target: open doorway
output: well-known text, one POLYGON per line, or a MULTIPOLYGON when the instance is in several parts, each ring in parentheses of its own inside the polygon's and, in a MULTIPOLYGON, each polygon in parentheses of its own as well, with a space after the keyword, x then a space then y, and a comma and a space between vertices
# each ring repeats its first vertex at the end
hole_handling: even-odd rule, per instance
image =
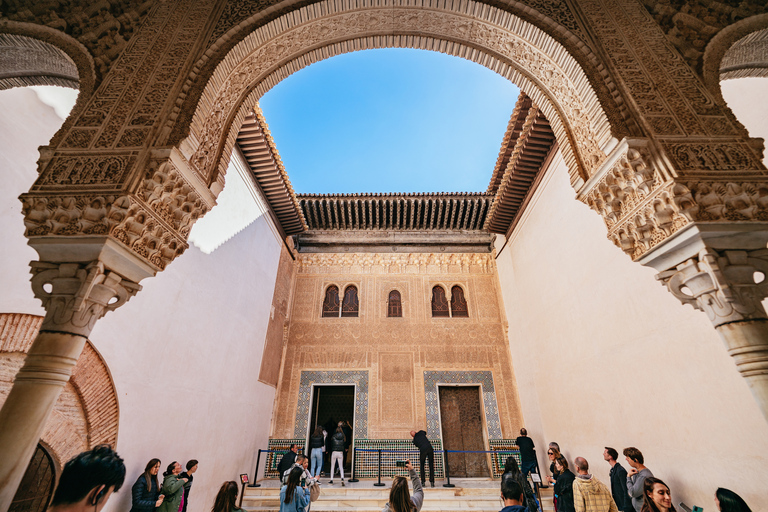
MULTIPOLYGON (((483 415, 480 400, 480 391, 479 386, 439 386, 439 393, 440 415, 443 445, 445 450, 470 451, 482 451, 486 450, 483 432, 483 415)), ((486 453, 449 453, 448 458, 448 467, 451 477, 490 477, 486 453)))
POLYGON ((330 444, 330 439, 337 427, 339 422, 344 422, 343 430, 346 438, 344 459, 345 463, 345 473, 351 468, 352 461, 349 449, 353 443, 355 386, 351 385, 313 385, 312 406, 308 428, 309 436, 317 425, 323 426, 327 433, 326 442, 326 449, 324 458, 323 473, 327 475, 330 471, 330 459, 331 455, 330 444))

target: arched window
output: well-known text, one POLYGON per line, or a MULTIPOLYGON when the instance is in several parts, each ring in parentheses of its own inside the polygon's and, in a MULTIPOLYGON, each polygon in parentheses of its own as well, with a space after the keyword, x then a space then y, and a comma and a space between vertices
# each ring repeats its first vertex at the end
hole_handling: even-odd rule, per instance
POLYGON ((451 292, 452 295, 451 300, 451 317, 468 317, 468 306, 464 294, 463 289, 457 285, 452 287, 451 292))
POLYGON ((440 286, 435 286, 432 290, 432 317, 449 317, 450 315, 449 306, 445 292, 445 290, 440 286))
POLYGON ((343 317, 357 317, 359 310, 359 302, 357 290, 355 286, 349 286, 345 289, 341 315, 343 317))
POLYGON ((52 457, 42 445, 38 444, 35 452, 28 466, 11 504, 8 512, 43 512, 47 509, 55 487, 54 463, 52 457))
POLYGON ((388 302, 388 310, 387 317, 402 317, 401 295, 399 291, 394 290, 389 293, 388 302))
POLYGON ((322 317, 338 317, 340 312, 339 289, 334 285, 332 285, 327 288, 323 304, 322 317))

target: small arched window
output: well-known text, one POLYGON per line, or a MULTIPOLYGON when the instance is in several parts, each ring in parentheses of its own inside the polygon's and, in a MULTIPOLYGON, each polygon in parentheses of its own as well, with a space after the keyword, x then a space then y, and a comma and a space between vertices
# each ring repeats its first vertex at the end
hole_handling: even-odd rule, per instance
POLYGON ((359 310, 359 302, 357 290, 356 286, 348 286, 345 290, 341 313, 341 317, 357 317, 359 310))
POLYGON ((326 290, 324 302, 323 301, 322 317, 338 317, 340 310, 339 289, 335 285, 331 285, 326 290))
POLYGON ((440 286, 435 286, 432 290, 432 317, 449 317, 450 315, 449 306, 445 292, 445 290, 440 286))
POLYGON ((457 285, 452 287, 451 292, 451 309, 452 317, 468 317, 468 306, 463 289, 457 285))
POLYGON ((402 317, 401 295, 399 291, 394 290, 389 293, 388 302, 388 310, 387 317, 402 317))

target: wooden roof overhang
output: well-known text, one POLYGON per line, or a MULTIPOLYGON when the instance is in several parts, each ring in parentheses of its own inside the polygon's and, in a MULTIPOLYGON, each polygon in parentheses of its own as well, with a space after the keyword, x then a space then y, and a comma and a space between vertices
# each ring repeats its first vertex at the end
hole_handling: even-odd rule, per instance
POLYGON ((255 179, 268 202, 279 228, 287 235, 293 235, 305 231, 307 226, 290 182, 261 110, 257 105, 245 119, 237 138, 237 143, 253 173, 255 179))
POLYGON ((484 226, 489 232, 507 235, 516 223, 520 213, 526 206, 550 158, 557 146, 555 136, 547 119, 539 109, 527 96, 521 94, 510 121, 502 144, 502 148, 487 192, 495 196, 484 226))

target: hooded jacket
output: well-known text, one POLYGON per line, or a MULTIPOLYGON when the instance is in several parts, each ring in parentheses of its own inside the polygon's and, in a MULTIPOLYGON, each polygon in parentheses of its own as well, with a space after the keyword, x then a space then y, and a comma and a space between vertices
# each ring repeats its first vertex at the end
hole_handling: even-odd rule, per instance
POLYGON ((575 512, 618 512, 617 506, 608 487, 600 481, 591 475, 578 475, 575 479, 573 485, 573 496, 575 512))
POLYGON ((173 474, 169 474, 164 477, 161 492, 165 496, 162 504, 158 507, 157 512, 178 512, 184 492, 183 491, 184 481, 178 476, 173 474))

